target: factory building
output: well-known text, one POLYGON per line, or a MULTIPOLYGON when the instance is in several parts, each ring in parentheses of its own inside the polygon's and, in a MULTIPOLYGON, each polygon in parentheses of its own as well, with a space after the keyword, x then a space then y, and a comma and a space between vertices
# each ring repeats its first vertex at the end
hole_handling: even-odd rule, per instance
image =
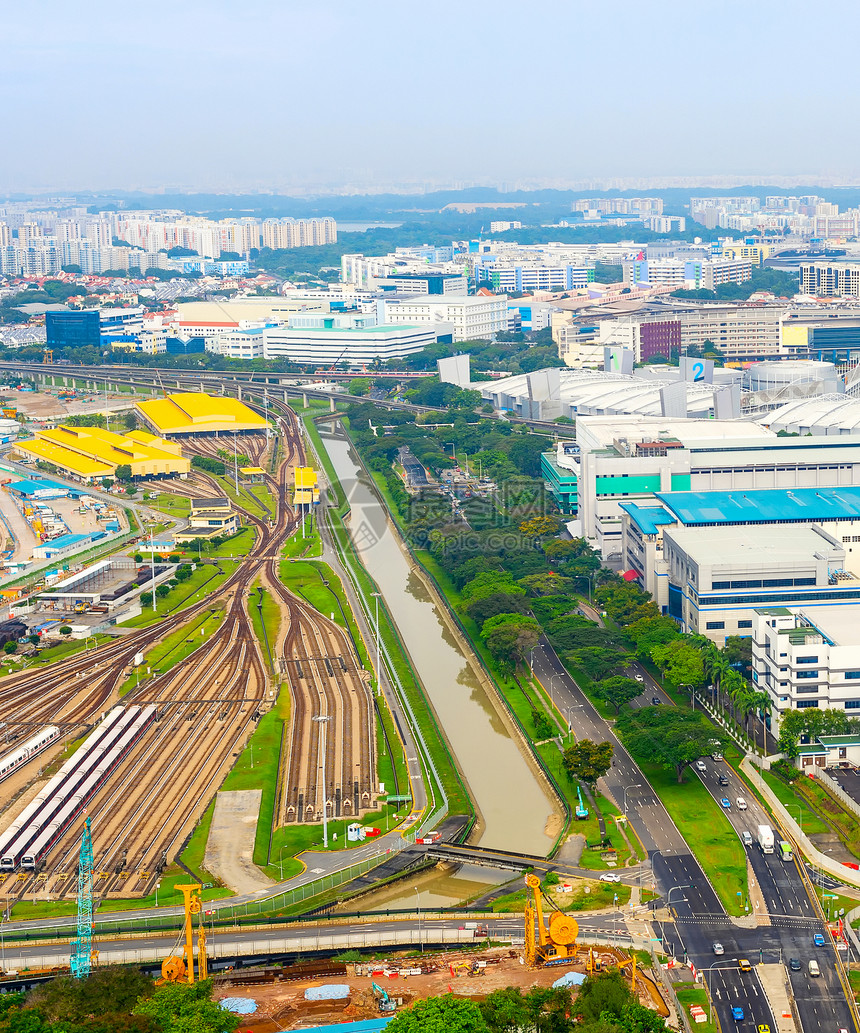
POLYGON ((175 444, 142 431, 121 435, 100 428, 59 426, 51 430, 36 431, 36 439, 16 444, 17 451, 45 463, 74 479, 87 483, 106 477, 114 478, 118 466, 129 466, 134 477, 144 478, 174 476, 187 476, 190 470, 190 460, 184 458, 175 444))
POLYGON ((162 398, 136 403, 136 410, 146 424, 162 438, 172 438, 192 435, 230 433, 256 433, 265 432, 267 425, 266 420, 237 399, 221 396, 211 396, 201 392, 173 394, 162 398))

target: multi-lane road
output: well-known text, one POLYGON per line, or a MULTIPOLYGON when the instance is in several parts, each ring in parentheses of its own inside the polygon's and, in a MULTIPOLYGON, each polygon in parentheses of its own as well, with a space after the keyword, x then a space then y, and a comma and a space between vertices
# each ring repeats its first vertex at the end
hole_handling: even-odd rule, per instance
MULTIPOLYGON (((701 778, 718 803, 726 796, 732 805, 724 814, 740 837, 744 829, 753 832, 754 845, 745 851, 767 914, 756 913, 754 919, 734 920, 727 915, 704 872, 643 773, 569 674, 548 642, 543 638, 534 652, 533 669, 561 712, 569 716, 578 738, 614 742, 614 762, 604 779, 607 790, 626 813, 651 860, 655 882, 675 920, 661 924, 665 951, 692 961, 700 971, 715 965, 708 974, 715 1011, 724 1030, 736 1027, 731 1008, 740 1006, 753 1029, 768 1025, 775 1032, 777 1025, 756 968, 758 963, 784 963, 802 1030, 812 1033, 822 1030, 857 1029, 840 980, 835 946, 811 899, 812 889, 800 867, 803 861, 782 862, 777 853, 763 855, 755 844, 755 827, 772 822, 728 764, 707 759, 701 778), (808 975, 808 961, 815 958, 822 972, 818 978, 808 975), (751 971, 741 972, 738 963, 744 957, 753 963, 751 971), (801 971, 789 971, 789 959, 798 958, 801 971), (737 810, 737 797, 746 798, 747 811, 737 810), (814 946, 815 933, 824 936, 824 947, 814 946), (714 954, 714 942, 722 943, 725 954, 714 954), (720 786, 720 773, 729 781, 720 786)), ((642 680, 643 694, 634 704, 648 706, 655 697, 668 706, 672 702, 643 667, 635 663, 628 672, 642 680)))

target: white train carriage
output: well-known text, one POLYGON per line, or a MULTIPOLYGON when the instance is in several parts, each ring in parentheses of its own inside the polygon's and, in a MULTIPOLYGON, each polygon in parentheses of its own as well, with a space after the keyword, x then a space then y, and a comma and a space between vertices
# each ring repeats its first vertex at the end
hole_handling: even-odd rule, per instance
POLYGON ((52 725, 31 736, 28 740, 15 749, 0 757, 0 782, 27 763, 59 738, 60 734, 59 728, 52 725))

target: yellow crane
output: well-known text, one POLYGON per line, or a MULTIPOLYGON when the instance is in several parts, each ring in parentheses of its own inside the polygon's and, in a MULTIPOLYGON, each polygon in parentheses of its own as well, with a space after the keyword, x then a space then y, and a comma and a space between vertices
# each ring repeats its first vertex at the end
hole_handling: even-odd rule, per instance
MULTIPOLYGON (((168 983, 184 983, 191 984, 195 983, 193 915, 201 915, 202 905, 200 896, 201 884, 178 884, 175 888, 181 892, 184 898, 185 916, 183 928, 174 947, 174 952, 162 962, 162 976, 157 985, 168 983), (177 952, 184 935, 185 943, 181 956, 177 952)), ((206 952, 206 939, 204 925, 201 917, 198 929, 198 962, 197 981, 204 980, 208 977, 208 966, 206 952)))
POLYGON ((577 955, 578 922, 570 916, 560 910, 542 891, 539 877, 531 873, 526 876, 526 886, 531 892, 526 901, 525 914, 525 943, 527 963, 531 966, 560 963, 577 955), (549 913, 548 922, 544 918, 544 905, 549 913))

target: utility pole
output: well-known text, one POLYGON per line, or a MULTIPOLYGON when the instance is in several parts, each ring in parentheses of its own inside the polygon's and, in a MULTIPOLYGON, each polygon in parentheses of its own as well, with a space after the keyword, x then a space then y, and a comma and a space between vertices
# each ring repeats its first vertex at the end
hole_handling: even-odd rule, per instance
POLYGON ((323 822, 324 848, 328 849, 328 826, 326 786, 326 724, 331 720, 330 716, 324 715, 318 715, 311 719, 320 725, 321 752, 322 762, 322 806, 323 822))

